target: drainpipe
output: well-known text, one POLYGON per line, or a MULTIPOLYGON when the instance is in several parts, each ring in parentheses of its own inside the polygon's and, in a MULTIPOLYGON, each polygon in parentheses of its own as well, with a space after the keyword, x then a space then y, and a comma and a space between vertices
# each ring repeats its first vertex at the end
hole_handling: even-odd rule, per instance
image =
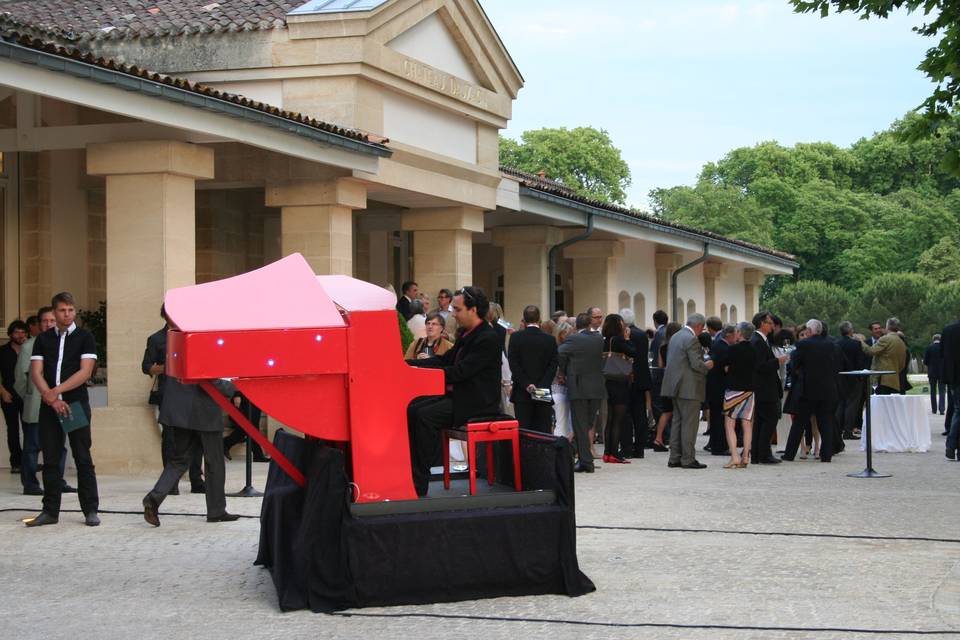
POLYGON ((703 248, 703 254, 699 257, 691 262, 680 267, 673 272, 671 279, 672 307, 673 313, 671 317, 676 323, 685 324, 680 319, 683 310, 679 309, 677 303, 677 281, 680 274, 692 268, 705 261, 709 256, 709 244, 705 242, 703 248))
POLYGON ((549 310, 545 317, 549 317, 556 309, 556 300, 555 283, 557 267, 557 257, 560 251, 566 247, 586 239, 592 235, 594 228, 594 213, 587 213, 587 219, 586 228, 584 232, 580 234, 551 247, 548 254, 548 290, 549 310))

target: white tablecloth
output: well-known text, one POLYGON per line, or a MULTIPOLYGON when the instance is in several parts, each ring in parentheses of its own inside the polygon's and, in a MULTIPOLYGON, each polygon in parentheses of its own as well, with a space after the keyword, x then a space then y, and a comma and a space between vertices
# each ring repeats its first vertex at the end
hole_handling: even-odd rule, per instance
MULTIPOLYGON (((927 452, 931 445, 931 433, 929 419, 929 399, 924 395, 909 396, 893 395, 870 396, 872 416, 872 446, 874 451, 899 452, 927 452)), ((861 452, 866 449, 866 431, 864 422, 861 438, 861 452)))

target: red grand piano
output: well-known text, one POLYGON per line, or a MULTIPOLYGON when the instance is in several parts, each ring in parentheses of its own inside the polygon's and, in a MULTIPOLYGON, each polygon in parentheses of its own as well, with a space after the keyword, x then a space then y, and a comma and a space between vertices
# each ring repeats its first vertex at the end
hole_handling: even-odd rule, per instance
POLYGON ((443 371, 409 367, 402 358, 394 295, 383 288, 345 276, 316 276, 302 255, 293 254, 258 270, 224 280, 168 291, 164 307, 174 327, 169 331, 166 371, 182 381, 199 383, 242 428, 302 487, 304 476, 227 400, 210 385, 212 379, 229 378, 255 405, 280 422, 307 435, 347 444, 357 502, 416 499, 411 476, 406 410, 410 401, 418 396, 444 393, 443 371))

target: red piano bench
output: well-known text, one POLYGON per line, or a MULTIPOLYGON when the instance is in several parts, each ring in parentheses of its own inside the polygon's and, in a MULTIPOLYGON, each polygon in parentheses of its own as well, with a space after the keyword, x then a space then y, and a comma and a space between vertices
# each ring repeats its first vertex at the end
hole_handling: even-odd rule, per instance
MULTIPOLYGON (((508 415, 492 419, 485 419, 469 422, 459 427, 442 430, 444 489, 450 489, 450 452, 449 443, 451 439, 467 442, 467 461, 469 473, 469 495, 476 495, 476 445, 480 442, 491 443, 495 441, 510 440, 512 449, 515 491, 522 491, 519 440, 519 423, 508 415)), ((489 486, 494 484, 494 469, 493 446, 487 446, 487 478, 489 486)))

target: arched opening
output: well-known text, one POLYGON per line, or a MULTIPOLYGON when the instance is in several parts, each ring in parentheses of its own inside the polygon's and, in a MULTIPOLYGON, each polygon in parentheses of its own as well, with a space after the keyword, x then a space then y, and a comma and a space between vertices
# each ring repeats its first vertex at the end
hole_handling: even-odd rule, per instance
POLYGON ((687 303, 686 311, 688 317, 693 314, 697 312, 695 300, 691 299, 687 303))
POLYGON ((724 324, 728 323, 728 309, 726 304, 721 304, 720 311, 720 319, 724 324))
POLYGON ((621 310, 630 307, 630 303, 631 299, 630 295, 626 290, 621 290, 618 296, 618 306, 616 312, 617 314, 621 310))
POLYGON ((636 293, 633 298, 633 308, 635 316, 635 322, 636 326, 642 328, 646 326, 645 296, 641 293, 636 293))
POLYGON ((738 322, 738 314, 737 309, 735 305, 731 305, 729 313, 730 315, 730 323, 735 324, 738 322))

